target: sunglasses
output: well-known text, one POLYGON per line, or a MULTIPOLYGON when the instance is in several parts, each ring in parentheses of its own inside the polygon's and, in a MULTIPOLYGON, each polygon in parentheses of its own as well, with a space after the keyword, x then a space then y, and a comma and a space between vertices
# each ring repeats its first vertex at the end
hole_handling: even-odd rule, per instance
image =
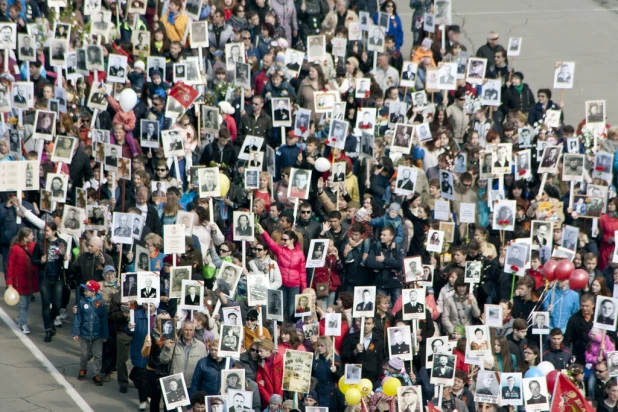
POLYGON ((249 350, 252 352, 258 352, 258 349, 252 348, 249 350))
POLYGON ((248 318, 247 321, 252 322, 258 321, 257 320, 257 318, 248 318))
POLYGON ((289 238, 281 238, 281 240, 285 242, 285 241, 289 241, 291 239, 289 238))
POLYGON ((162 172, 167 172, 167 169, 163 168, 158 168, 160 169, 156 169, 157 171, 162 172))
POLYGON ((299 213, 304 214, 309 214, 313 213, 309 210, 310 211, 302 211, 299 213))
POLYGON ((260 248, 252 247, 251 250, 258 251, 262 251, 266 250, 264 248, 260 248))
POLYGON ((220 252, 223 253, 230 253, 230 250, 228 250, 220 249, 220 252))

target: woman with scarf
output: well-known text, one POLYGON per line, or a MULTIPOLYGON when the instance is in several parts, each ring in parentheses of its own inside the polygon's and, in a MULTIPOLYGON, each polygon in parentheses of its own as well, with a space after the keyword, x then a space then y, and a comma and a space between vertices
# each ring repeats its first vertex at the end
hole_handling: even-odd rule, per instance
POLYGON ((8 288, 14 288, 20 295, 18 307, 17 327, 25 334, 29 334, 30 330, 28 326, 27 312, 31 301, 32 295, 39 292, 39 287, 37 273, 37 269, 32 262, 32 257, 35 245, 34 241, 34 234, 30 228, 21 228, 13 240, 8 255, 8 260, 6 272, 6 283, 8 288))
MULTIPOLYGON (((395 38, 395 46, 396 50, 399 50, 403 44, 404 36, 401 19, 397 12, 397 7, 394 1, 388 0, 381 4, 380 10, 382 13, 388 15, 389 21, 388 26, 388 30, 384 34, 384 36, 389 35, 393 35, 395 38)), ((375 13, 373 16, 373 22, 377 25, 381 13, 375 13)))
POLYGON ((322 407, 327 407, 331 410, 337 410, 338 402, 340 398, 340 392, 337 388, 337 383, 343 374, 343 364, 339 356, 335 354, 333 360, 333 352, 332 341, 330 337, 321 336, 317 339, 312 370, 312 377, 316 379, 318 383, 315 388, 318 395, 318 405, 322 407))
POLYGON ((227 22, 233 27, 234 31, 240 31, 245 30, 248 26, 248 22, 246 16, 245 5, 241 4, 237 4, 232 7, 231 12, 231 16, 227 22))
MULTIPOLYGON (((254 340, 272 339, 270 333, 267 328, 260 326, 257 321, 260 314, 256 309, 250 309, 247 313, 244 328, 244 343, 243 347, 248 348, 250 347, 254 340)), ((224 341, 225 343, 225 336, 224 341)))
POLYGON ((444 307, 444 311, 442 315, 442 324, 445 331, 449 335, 453 333, 455 326, 460 325, 467 326, 472 325, 473 318, 478 318, 481 313, 474 295, 469 292, 469 284, 464 282, 464 278, 458 278, 455 282, 455 293, 445 301, 444 307))
POLYGON ((271 258, 268 247, 265 241, 259 238, 256 238, 256 242, 252 245, 251 250, 255 255, 257 257, 249 262, 249 277, 252 274, 267 274, 269 283, 268 289, 275 290, 280 288, 282 283, 280 270, 277 261, 271 258))
POLYGON ((535 107, 535 101, 533 93, 527 84, 523 83, 524 75, 520 72, 515 72, 512 76, 511 81, 506 83, 507 87, 502 96, 503 103, 502 110, 505 116, 512 110, 520 111, 525 114, 527 114, 535 107))
MULTIPOLYGON (((149 253, 150 263, 150 269, 153 271, 160 272, 164 267, 164 259, 166 255, 160 251, 163 246, 163 241, 162 237, 154 233, 150 233, 144 237, 144 241, 149 253)), ((136 262, 134 262, 134 254, 130 250, 126 257, 129 264, 126 270, 129 272, 136 272, 136 262)))
MULTIPOLYGON (((168 12, 163 15, 160 20, 166 31, 168 37, 171 42, 177 41, 178 42, 182 42, 185 37, 185 34, 188 22, 188 17, 181 12, 182 6, 182 2, 179 0, 171 0, 168 4, 168 12)), ((154 20, 158 22, 158 18, 155 14, 154 20)))

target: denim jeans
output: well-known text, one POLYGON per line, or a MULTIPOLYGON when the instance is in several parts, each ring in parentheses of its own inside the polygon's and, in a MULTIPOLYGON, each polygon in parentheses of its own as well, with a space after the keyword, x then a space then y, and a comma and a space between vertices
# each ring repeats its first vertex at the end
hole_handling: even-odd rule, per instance
POLYGON ((39 284, 41 296, 43 321, 45 330, 48 331, 52 329, 54 320, 59 314, 61 306, 64 282, 57 276, 39 276, 39 284))
POLYGON ((18 324, 23 325, 27 325, 28 323, 27 314, 30 304, 31 296, 33 295, 20 295, 20 299, 18 305, 18 324))
POLYGON ((284 291, 283 292, 283 300, 282 304, 284 309, 288 308, 287 309, 287 313, 284 312, 284 316, 287 315, 287 318, 291 320, 294 318, 295 308, 295 296, 300 293, 300 286, 295 287, 291 287, 281 286, 280 290, 284 291))
POLYGON ((385 289, 381 288, 377 288, 377 294, 383 294, 391 297, 391 302, 396 302, 398 298, 401 294, 403 289, 399 288, 387 288, 385 289))

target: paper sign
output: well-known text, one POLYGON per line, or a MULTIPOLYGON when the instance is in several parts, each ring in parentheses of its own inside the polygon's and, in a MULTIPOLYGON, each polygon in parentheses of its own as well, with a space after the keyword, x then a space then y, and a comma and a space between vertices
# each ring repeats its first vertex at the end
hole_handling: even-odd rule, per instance
POLYGON ((472 203, 460 203, 460 223, 475 223, 476 211, 476 204, 472 203))
POLYGON ((185 225, 164 225, 164 254, 183 254, 186 252, 185 247, 185 225))

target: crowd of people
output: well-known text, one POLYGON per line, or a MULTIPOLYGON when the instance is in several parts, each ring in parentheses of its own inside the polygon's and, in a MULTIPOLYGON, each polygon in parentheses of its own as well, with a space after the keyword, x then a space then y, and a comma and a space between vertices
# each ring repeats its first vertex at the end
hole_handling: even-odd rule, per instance
MULTIPOLYGON (((615 250, 618 210, 615 169, 618 129, 606 124, 604 103, 587 104, 585 119, 567 119, 548 85, 528 85, 507 57, 521 45, 491 32, 479 50, 468 50, 455 23, 439 28, 450 1, 411 0, 413 27, 404 29, 395 1, 334 0, 179 0, 118 3, 72 0, 58 10, 39 0, 0 3, 0 32, 8 48, 0 55, 1 111, 0 168, 15 186, 0 188, 0 244, 7 287, 19 293, 17 326, 22 333, 49 343, 68 328, 81 349, 79 381, 118 385, 120 393, 138 398, 139 410, 157 411, 184 398, 190 411, 252 410, 257 412, 324 411, 515 411, 536 403, 558 411, 565 400, 555 394, 535 368, 544 360, 571 382, 585 410, 617 411, 618 355, 615 351, 618 301, 618 259, 615 250), (313 352, 309 392, 284 390, 286 351, 313 352), (267 275, 268 290, 281 290, 281 301, 251 306, 253 285, 252 276, 267 275), (181 224, 186 228, 184 253, 166 254, 169 226, 181 224), (182 278, 203 286, 203 302, 197 285, 183 299, 200 308, 189 311, 174 294, 183 288, 176 266, 189 268, 182 278), (568 274, 554 278, 553 259, 570 261, 585 281, 573 283, 568 274), (326 331, 331 314, 340 314, 339 336, 327 336, 326 331), (161 284, 139 283, 139 271, 156 272, 161 284), (239 358, 221 357, 218 351, 241 345, 239 358), (222 333, 224 325, 242 325, 242 336, 222 333), (42 317, 43 334, 35 337, 29 328, 42 317), (41 317, 28 309, 34 299, 41 299, 41 317), (358 403, 346 393, 357 387, 363 397, 358 403), (229 394, 229 390, 251 391, 251 399, 229 394), (388 378, 395 378, 401 388, 393 394, 388 378), (230 266, 243 269, 236 286, 233 271, 230 266), (353 386, 358 375, 372 385, 353 386), (521 378, 541 378, 523 388, 521 378), (267 316, 281 309, 282 322, 267 316), (502 396, 491 391, 498 380, 502 396), (414 44, 404 51, 404 36, 414 44)), ((556 84, 573 84, 572 65, 556 66, 556 84)))

